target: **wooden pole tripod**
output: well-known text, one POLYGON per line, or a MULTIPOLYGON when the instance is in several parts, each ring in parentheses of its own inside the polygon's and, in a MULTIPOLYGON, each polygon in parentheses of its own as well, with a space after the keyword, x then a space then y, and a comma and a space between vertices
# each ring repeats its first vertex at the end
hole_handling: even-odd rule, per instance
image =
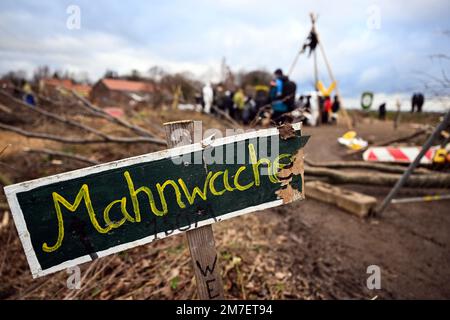
MULTIPOLYGON (((314 32, 316 35, 319 47, 327 69, 328 74, 331 80, 331 81, 335 83, 336 95, 338 99, 341 104, 340 111, 342 115, 345 120, 348 130, 353 128, 352 122, 344 106, 343 105, 343 101, 340 92, 338 84, 334 75, 326 54, 321 40, 320 39, 316 26, 317 17, 314 13, 310 13, 310 16, 312 25, 311 32, 314 32)), ((314 63, 314 88, 317 92, 318 76, 318 66, 316 48, 312 51, 314 63)), ((297 63, 299 57, 303 52, 303 46, 296 56, 290 68, 288 75, 290 76, 294 69, 297 63)), ((320 106, 319 109, 319 113, 320 117, 319 122, 321 121, 321 111, 320 106)), ((317 97, 317 102, 319 106, 319 97, 317 97)))

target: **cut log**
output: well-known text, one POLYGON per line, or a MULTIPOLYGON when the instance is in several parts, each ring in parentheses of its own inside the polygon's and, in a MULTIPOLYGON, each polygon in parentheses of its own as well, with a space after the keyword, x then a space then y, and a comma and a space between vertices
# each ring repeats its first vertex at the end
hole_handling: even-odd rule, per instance
MULTIPOLYGON (((383 173, 369 173, 357 172, 341 171, 323 168, 317 168, 309 166, 305 168, 305 176, 315 176, 328 178, 328 181, 332 183, 343 184, 359 184, 385 186, 393 186, 401 176, 400 174, 383 173)), ((450 188, 450 174, 440 173, 435 173, 431 174, 412 175, 406 183, 405 186, 410 187, 425 188, 423 187, 436 188, 450 188)))
POLYGON ((377 201, 376 198, 360 193, 348 190, 318 181, 306 182, 306 196, 320 201, 332 204, 348 212, 356 215, 360 217, 366 217, 376 205, 377 201))
POLYGON ((387 146, 396 143, 405 142, 413 139, 419 136, 426 134, 430 131, 430 128, 427 127, 427 128, 419 130, 409 135, 397 138, 386 140, 382 142, 377 143, 377 146, 387 146))
MULTIPOLYGON (((341 161, 319 162, 315 162, 310 160, 304 159, 306 164, 312 167, 325 167, 329 169, 353 168, 374 170, 391 173, 402 173, 408 168, 400 165, 392 165, 362 161, 341 161)), ((419 173, 421 174, 433 172, 424 168, 416 168, 414 173, 419 173)))

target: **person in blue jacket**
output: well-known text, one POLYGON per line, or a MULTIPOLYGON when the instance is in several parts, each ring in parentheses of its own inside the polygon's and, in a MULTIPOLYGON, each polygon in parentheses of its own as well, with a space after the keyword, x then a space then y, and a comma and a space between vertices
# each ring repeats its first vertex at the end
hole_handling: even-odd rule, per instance
POLYGON ((271 86, 270 96, 272 103, 272 120, 277 122, 281 119, 283 114, 287 112, 292 111, 294 104, 295 100, 296 86, 288 77, 284 75, 281 69, 277 69, 274 73, 275 77, 274 81, 271 86))

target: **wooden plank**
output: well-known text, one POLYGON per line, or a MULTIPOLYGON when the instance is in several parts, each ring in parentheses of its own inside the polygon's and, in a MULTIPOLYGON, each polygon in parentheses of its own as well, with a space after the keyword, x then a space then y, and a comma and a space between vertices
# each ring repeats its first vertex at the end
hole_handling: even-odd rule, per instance
POLYGON ((306 183, 306 196, 320 201, 332 204, 348 212, 356 215, 360 217, 365 217, 376 207, 376 198, 356 192, 348 190, 319 181, 311 181, 306 183))
MULTIPOLYGON (((224 293, 222 281, 218 264, 218 258, 215 246, 215 242, 212 225, 208 225, 192 230, 186 232, 193 267, 196 280, 198 297, 202 300, 219 299, 224 299, 224 293)), ((166 123, 164 125, 166 135, 166 140, 169 147, 192 144, 194 140, 194 121, 181 121, 166 123)))
MULTIPOLYGON (((291 130, 272 128, 216 139, 207 148, 200 142, 158 152, 90 167, 5 187, 5 192, 33 277, 38 277, 166 237, 191 230, 236 216, 281 205, 299 199, 303 199, 303 158, 300 151, 309 138, 301 135, 300 124, 295 124, 291 130), (278 149, 265 156, 263 151, 275 143, 278 149), (259 172, 269 166, 270 175, 264 175, 259 172), (283 163, 287 156, 291 163, 283 163), (240 155, 245 161, 239 163, 240 155), (249 161, 254 156, 255 162, 249 161)), ((199 261, 205 269, 207 263, 212 267, 213 261, 199 261)))

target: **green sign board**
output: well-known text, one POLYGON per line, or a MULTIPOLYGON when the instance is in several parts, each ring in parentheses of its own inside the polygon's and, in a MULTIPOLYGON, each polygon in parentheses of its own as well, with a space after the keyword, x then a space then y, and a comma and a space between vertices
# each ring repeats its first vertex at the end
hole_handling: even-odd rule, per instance
POLYGON ((375 95, 371 92, 363 92, 361 96, 361 106, 363 110, 369 110, 371 107, 373 102, 374 96, 375 95))
POLYGON ((243 214, 279 205, 304 198, 303 181, 303 148, 309 138, 301 135, 300 123, 281 130, 273 128, 217 139, 207 146, 198 143, 86 168, 5 187, 5 191, 33 276, 38 277, 172 235, 243 214))

